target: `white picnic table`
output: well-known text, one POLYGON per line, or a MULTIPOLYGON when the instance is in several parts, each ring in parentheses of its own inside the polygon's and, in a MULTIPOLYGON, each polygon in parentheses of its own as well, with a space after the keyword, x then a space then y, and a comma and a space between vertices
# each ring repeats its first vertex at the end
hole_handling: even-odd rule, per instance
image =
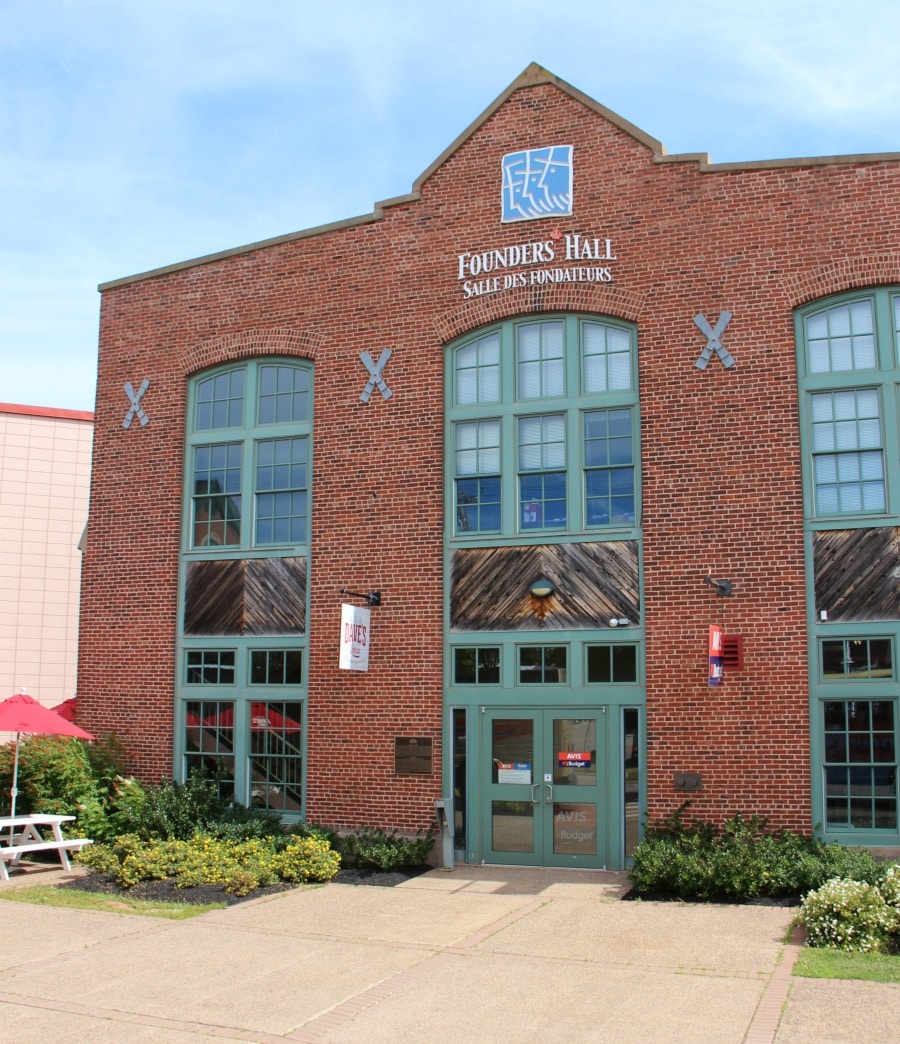
POLYGON ((63 869, 72 870, 68 851, 80 851, 83 846, 93 843, 89 838, 66 839, 62 833, 62 824, 76 819, 71 815, 33 814, 0 817, 0 879, 9 880, 9 865, 16 867, 23 856, 40 851, 58 851, 63 869))

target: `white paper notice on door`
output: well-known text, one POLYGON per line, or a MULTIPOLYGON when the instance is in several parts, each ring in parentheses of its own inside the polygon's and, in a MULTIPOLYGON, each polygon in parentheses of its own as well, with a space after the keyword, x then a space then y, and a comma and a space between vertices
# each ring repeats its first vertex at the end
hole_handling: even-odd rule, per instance
POLYGON ((498 776, 497 782, 500 784, 522 784, 530 786, 532 782, 531 775, 531 771, 532 767, 530 763, 501 763, 497 762, 498 776))

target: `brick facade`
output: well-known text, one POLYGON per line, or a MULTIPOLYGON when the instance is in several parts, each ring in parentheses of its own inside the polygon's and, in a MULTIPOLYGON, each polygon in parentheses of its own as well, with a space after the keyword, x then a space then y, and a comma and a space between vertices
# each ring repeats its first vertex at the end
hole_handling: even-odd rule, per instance
POLYGON ((444 618, 444 344, 500 318, 554 312, 593 313, 634 322, 638 329, 647 739, 647 811, 654 816, 673 811, 686 797, 672 786, 675 772, 701 772, 704 788, 691 798, 700 815, 758 814, 783 827, 810 830, 810 738, 803 510, 794 309, 811 299, 861 286, 900 282, 900 156, 718 165, 701 156, 666 156, 661 145, 534 65, 416 182, 410 195, 380 204, 372 216, 289 236, 103 286, 90 526, 83 570, 78 723, 95 733, 113 730, 125 739, 138 773, 149 778, 171 775, 187 381, 200 370, 236 359, 275 355, 314 360, 315 395, 309 612, 307 815, 311 820, 349 826, 367 823, 412 830, 428 824, 441 791, 444 618), (456 272, 460 253, 546 238, 554 227, 612 241, 611 283, 528 286, 465 299, 456 272), (573 217, 499 224, 499 170, 505 153, 559 142, 574 146, 575 200, 573 217), (381 589, 368 674, 337 670, 339 588, 381 589), (744 668, 718 688, 707 687, 706 642, 711 622, 744 637, 744 668), (398 734, 434 738, 434 774, 394 776, 393 741, 398 734), (737 364, 726 370, 715 356, 704 372, 694 366, 705 342, 693 319, 700 312, 713 324, 725 309, 734 314, 724 339, 737 364), (358 401, 367 376, 358 353, 394 352, 384 372, 394 397, 358 401), (128 403, 121 388, 148 379, 146 426, 121 427, 128 403), (720 599, 702 579, 710 572, 733 582, 734 596, 720 599))

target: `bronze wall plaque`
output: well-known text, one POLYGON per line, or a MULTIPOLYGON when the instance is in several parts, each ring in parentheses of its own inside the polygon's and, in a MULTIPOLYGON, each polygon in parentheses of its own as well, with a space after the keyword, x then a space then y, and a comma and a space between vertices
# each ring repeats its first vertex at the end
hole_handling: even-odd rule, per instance
POLYGON ((433 770, 433 739, 426 737, 395 737, 395 774, 431 774, 433 770))

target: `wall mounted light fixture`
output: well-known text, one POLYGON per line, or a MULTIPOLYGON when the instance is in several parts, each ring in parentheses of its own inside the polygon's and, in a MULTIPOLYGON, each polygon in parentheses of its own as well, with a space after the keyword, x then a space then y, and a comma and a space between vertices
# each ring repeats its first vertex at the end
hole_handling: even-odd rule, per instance
POLYGON ((545 598, 554 593, 555 589, 552 581, 545 578, 540 578, 533 583, 530 588, 530 593, 534 596, 540 598, 545 598))
POLYGON ((341 596, 349 596, 365 600, 369 607, 376 607, 381 605, 381 591, 373 591, 365 593, 360 593, 341 588, 340 591, 341 596))
POLYGON ((714 588, 717 595, 721 597, 728 597, 732 595, 733 587, 731 581, 724 579, 715 580, 710 574, 704 577, 704 583, 708 584, 714 588))

